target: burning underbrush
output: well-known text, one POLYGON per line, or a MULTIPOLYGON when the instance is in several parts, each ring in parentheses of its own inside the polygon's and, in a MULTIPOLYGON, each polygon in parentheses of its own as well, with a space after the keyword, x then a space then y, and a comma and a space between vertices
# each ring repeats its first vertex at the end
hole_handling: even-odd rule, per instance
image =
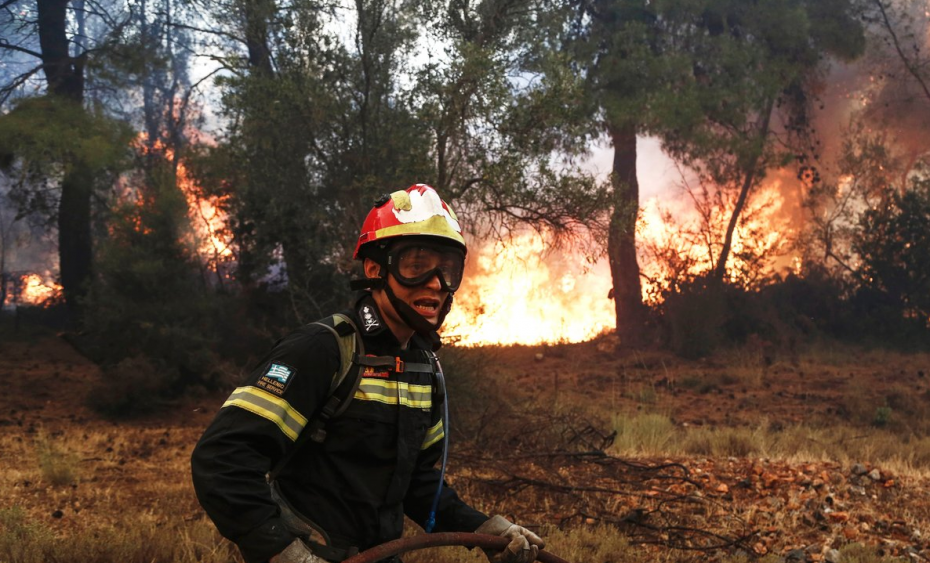
POLYGON ((11 309, 22 306, 47 308, 62 304, 63 300, 62 286, 54 279, 51 272, 45 272, 41 274, 33 272, 10 272, 3 275, 0 305, 5 309, 11 309))

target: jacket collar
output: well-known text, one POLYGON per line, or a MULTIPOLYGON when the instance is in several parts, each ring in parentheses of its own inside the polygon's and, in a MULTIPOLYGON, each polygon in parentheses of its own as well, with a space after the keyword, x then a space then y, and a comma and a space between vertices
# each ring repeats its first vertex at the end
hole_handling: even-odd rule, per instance
MULTIPOLYGON (((353 313, 356 318, 357 325, 364 338, 377 342, 378 346, 383 346, 391 348, 400 348, 400 343, 384 321, 382 313, 369 291, 363 291, 357 298, 354 306, 353 313)), ((428 350, 434 349, 430 342, 415 332, 410 341, 408 348, 428 350)))

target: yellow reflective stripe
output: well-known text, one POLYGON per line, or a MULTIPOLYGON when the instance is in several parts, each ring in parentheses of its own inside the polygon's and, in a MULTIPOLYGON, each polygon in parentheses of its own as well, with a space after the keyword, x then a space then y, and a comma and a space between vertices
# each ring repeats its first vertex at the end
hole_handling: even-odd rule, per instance
POLYGON ((250 386, 236 388, 222 407, 235 406, 260 416, 276 424, 287 437, 294 442, 307 423, 307 419, 296 410, 286 401, 266 391, 250 386))
POLYGON ((399 404, 406 407, 427 409, 432 407, 432 386, 411 384, 403 382, 382 380, 371 378, 363 378, 354 396, 355 399, 379 402, 386 404, 395 405, 399 404))
POLYGON ((421 446, 421 450, 425 450, 439 441, 444 438, 444 429, 442 420, 441 420, 427 431, 423 444, 421 446))

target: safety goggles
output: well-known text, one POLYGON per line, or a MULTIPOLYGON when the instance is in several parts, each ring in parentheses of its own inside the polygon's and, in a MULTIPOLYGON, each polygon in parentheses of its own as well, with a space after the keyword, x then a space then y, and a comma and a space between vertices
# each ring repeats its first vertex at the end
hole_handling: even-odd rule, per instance
POLYGON ((429 281, 434 276, 438 276, 441 286, 445 291, 454 292, 459 288, 463 276, 465 256, 464 252, 460 249, 443 246, 415 243, 413 244, 403 244, 389 251, 387 261, 388 270, 398 282, 407 287, 413 287, 421 285, 429 281))

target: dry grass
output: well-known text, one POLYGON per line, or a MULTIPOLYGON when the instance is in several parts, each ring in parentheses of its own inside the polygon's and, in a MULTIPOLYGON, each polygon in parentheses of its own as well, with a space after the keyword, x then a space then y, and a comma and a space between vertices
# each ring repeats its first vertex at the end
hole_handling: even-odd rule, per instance
POLYGON ((47 484, 58 487, 74 485, 77 481, 79 474, 79 457, 41 430, 34 439, 35 452, 42 479, 47 484))
POLYGON ((197 506, 190 486, 188 452, 199 430, 183 428, 142 428, 105 426, 101 428, 80 427, 56 432, 36 431, 4 434, 0 440, 0 457, 17 461, 0 471, 0 515, 0 563, 82 562, 99 563, 154 563, 185 562, 218 563, 239 560, 235 547, 221 538, 197 506))
POLYGON ((879 463, 896 472, 918 476, 925 474, 930 464, 930 436, 919 436, 912 434, 901 434, 878 428, 857 429, 844 426, 818 427, 802 424, 781 428, 763 421, 753 427, 688 427, 674 424, 667 415, 652 413, 631 415, 616 414, 613 418, 613 428, 618 434, 611 451, 622 456, 648 456, 759 457, 792 461, 831 461, 847 464, 866 462, 879 463))
MULTIPOLYGON (((551 527, 540 531, 545 540, 547 551, 573 563, 640 563, 646 560, 656 562, 673 560, 682 561, 681 554, 677 554, 675 559, 667 559, 650 554, 641 548, 630 546, 623 534, 613 527, 597 525, 563 530, 551 527)), ((403 556, 405 563, 482 563, 488 561, 480 549, 469 550, 459 547, 446 547, 413 552, 403 556)))
POLYGON ((157 518, 149 514, 127 514, 118 524, 82 528, 64 538, 52 529, 29 516, 21 507, 0 510, 0 561, 11 563, 40 563, 73 561, 84 563, 171 563, 175 562, 226 563, 236 558, 228 543, 220 541, 211 523, 201 519, 191 522, 178 521, 170 525, 160 525, 157 518))
MULTIPOLYGON (((757 350, 731 351, 728 357, 688 363, 654 352, 621 358, 575 345, 548 349, 543 360, 535 360, 536 349, 443 350, 457 417, 454 426, 456 439, 493 442, 509 409, 578 407, 597 424, 614 427, 618 431, 613 453, 628 457, 756 458, 877 464, 896 473, 929 476, 930 451, 924 393, 929 379, 917 379, 917 370, 926 368, 928 357, 883 357, 881 353, 838 350, 824 363, 810 355, 801 357, 799 369, 778 360, 772 366, 757 350), (806 372, 795 379, 823 386, 808 403, 796 386, 792 400, 803 403, 796 410, 766 411, 789 368, 806 372), (824 418, 799 419, 793 415, 823 406, 827 391, 841 391, 842 410, 826 424, 824 418), (514 388, 513 400, 497 409, 487 396, 500 390, 502 380, 514 388), (713 419, 715 406, 751 414, 728 425, 713 419), (896 366, 875 385, 859 379, 884 364, 896 366), (743 401, 761 405, 758 411, 741 407, 743 401), (690 419, 682 415, 703 407, 701 414, 690 419)), ((212 398, 197 411, 187 410, 136 423, 112 424, 81 411, 81 400, 48 395, 35 399, 48 407, 30 409, 16 405, 17 415, 0 413, 6 425, 0 444, 0 563, 65 562, 240 562, 235 546, 220 537, 199 508, 190 485, 189 451, 222 399, 212 398)), ((694 562, 707 560, 707 554, 628 545, 623 532, 610 527, 580 524, 564 529, 542 528, 550 551, 574 563, 694 562)), ((408 554, 407 563, 466 563, 486 560, 479 550, 449 548, 408 554)), ((515 511, 518 497, 478 495, 464 485, 458 490, 475 505, 515 511)), ((851 544, 841 549, 843 563, 894 561, 869 548, 851 544)), ((930 505, 913 502, 902 509, 901 516, 926 533, 930 505)), ((794 534, 800 511, 780 510, 771 522, 783 534, 794 534)), ((87 374, 67 371, 67 362, 86 369, 69 355, 55 367, 83 388, 87 374)), ((717 563, 737 563, 746 559, 714 553, 717 563)), ((28 364, 30 380, 48 367, 28 364)), ((549 513, 563 512, 565 506, 544 506, 549 513)), ((776 563, 780 556, 770 555, 756 561, 776 563)), ((716 517, 709 507, 705 519, 716 517)))
MULTIPOLYGON (((641 563, 648 560, 653 563, 694 562, 706 561, 709 555, 699 552, 691 553, 676 551, 660 553, 629 545, 623 533, 611 526, 594 525, 563 530, 551 527, 541 531, 546 543, 546 550, 570 562, 577 563, 641 563)), ((418 551, 406 554, 403 558, 406 563, 483 563, 487 560, 479 549, 469 550, 459 547, 446 547, 418 551)), ((877 548, 855 543, 838 549, 841 563, 892 563, 906 560, 882 555, 877 548)), ((785 557, 772 555, 759 558, 741 554, 736 554, 713 559, 719 563, 747 563, 754 561, 761 563, 784 563, 785 557)))

